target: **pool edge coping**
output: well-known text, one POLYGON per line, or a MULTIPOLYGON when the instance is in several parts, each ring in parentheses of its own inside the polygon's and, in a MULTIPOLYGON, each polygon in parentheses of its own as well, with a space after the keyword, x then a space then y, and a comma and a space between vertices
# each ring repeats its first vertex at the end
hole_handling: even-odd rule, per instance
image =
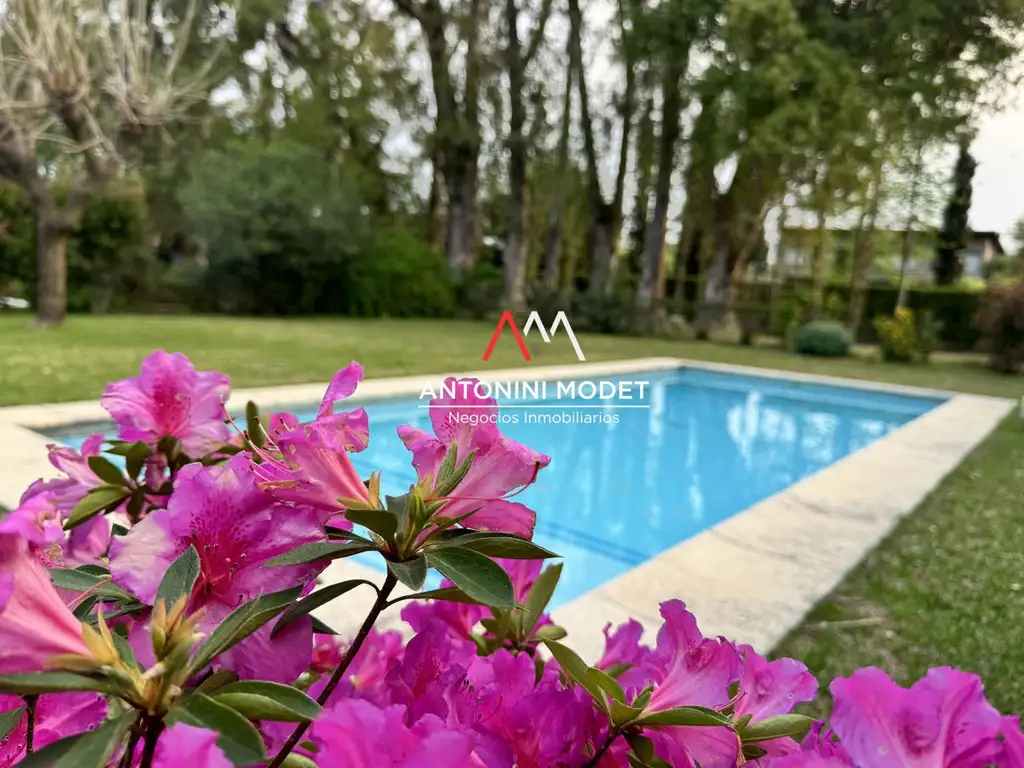
MULTIPOLYGON (((603 650, 603 626, 635 617, 644 627, 646 639, 652 640, 660 623, 657 604, 676 597, 686 601, 707 634, 723 634, 767 653, 827 594, 996 427, 1016 403, 1007 399, 841 377, 667 357, 659 357, 580 364, 366 379, 351 402, 379 400, 419 394, 424 386, 450 375, 505 380, 549 380, 655 372, 683 368, 916 397, 942 398, 945 402, 877 441, 584 594, 555 611, 555 620, 569 631, 568 643, 589 661, 597 660, 603 650), (899 482, 857 482, 874 467, 899 482)), ((97 401, 0 407, 0 503, 11 508, 33 480, 58 475, 46 458, 46 444, 52 441, 37 431, 110 420, 97 401)), ((232 402, 256 401, 264 408, 320 402, 325 383, 239 389, 233 392, 232 402)), ((336 561, 324 575, 329 579, 380 577, 380 572, 348 561, 336 561)), ((362 616, 347 603, 344 617, 327 607, 319 616, 341 632, 354 630, 362 616)), ((383 620, 381 628, 401 628, 398 613, 383 620)))

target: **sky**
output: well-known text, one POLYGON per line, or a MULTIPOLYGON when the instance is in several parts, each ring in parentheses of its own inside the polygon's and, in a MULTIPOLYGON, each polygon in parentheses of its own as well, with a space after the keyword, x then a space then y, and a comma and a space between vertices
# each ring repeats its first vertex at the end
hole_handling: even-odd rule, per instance
POLYGON ((1024 83, 1005 96, 1005 108, 997 113, 979 119, 979 133, 971 149, 978 163, 974 180, 970 224, 973 229, 980 231, 995 231, 1005 235, 1009 233, 1015 221, 1024 216, 1024 83))

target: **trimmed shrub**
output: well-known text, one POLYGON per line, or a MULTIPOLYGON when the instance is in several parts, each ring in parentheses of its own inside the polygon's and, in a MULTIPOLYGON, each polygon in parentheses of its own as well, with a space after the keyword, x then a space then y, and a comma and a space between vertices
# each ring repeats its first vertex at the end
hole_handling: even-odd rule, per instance
POLYGON ((981 307, 976 318, 976 325, 983 335, 988 348, 990 365, 993 370, 1002 373, 1017 373, 1024 362, 1024 279, 1010 284, 993 286, 986 293, 981 307))
POLYGON ((483 319, 499 314, 502 308, 501 302, 504 288, 504 275, 502 269, 489 261, 479 261, 461 276, 456 288, 457 305, 460 313, 474 319, 483 319))
POLYGON ((852 337, 848 329, 841 324, 833 321, 813 321, 800 328, 793 337, 794 351, 803 355, 826 357, 843 357, 848 355, 852 342, 852 337))
POLYGON ((916 325, 913 311, 907 308, 899 308, 893 316, 876 316, 872 321, 878 336, 883 359, 890 362, 909 362, 913 360, 916 352, 916 325))
POLYGON ((455 290, 443 256, 412 234, 400 229, 375 233, 373 246, 367 251, 353 258, 349 272, 349 287, 345 309, 347 314, 370 317, 387 315, 399 317, 449 317, 455 312, 455 290))

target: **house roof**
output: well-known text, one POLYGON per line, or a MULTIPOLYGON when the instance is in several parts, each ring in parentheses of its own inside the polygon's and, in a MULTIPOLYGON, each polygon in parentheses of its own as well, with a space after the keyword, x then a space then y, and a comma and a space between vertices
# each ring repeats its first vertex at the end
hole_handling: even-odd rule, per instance
POLYGON ((1001 255, 1005 253, 1004 249, 1001 243, 999 234, 992 231, 971 231, 972 238, 976 240, 991 240, 997 253, 1001 255))
MULTIPOLYGON (((999 233, 992 231, 971 231, 971 240, 987 240, 992 242, 997 254, 1005 254, 1004 248, 1001 243, 999 233)), ((817 227, 785 226, 782 231, 789 233, 795 233, 800 232, 813 233, 817 231, 817 227)), ((852 235, 857 231, 853 228, 828 226, 827 231, 831 233, 838 233, 852 235)), ((881 228, 875 231, 885 231, 893 233, 901 233, 906 230, 900 228, 881 228)), ((915 227, 914 231, 920 233, 934 233, 934 228, 915 227)))

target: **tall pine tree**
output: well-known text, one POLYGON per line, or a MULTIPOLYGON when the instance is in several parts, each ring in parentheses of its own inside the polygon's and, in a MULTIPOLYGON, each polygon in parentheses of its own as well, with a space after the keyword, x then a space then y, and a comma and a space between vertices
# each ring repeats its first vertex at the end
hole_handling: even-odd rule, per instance
POLYGON ((951 285, 958 281, 961 275, 963 266, 960 257, 960 251, 966 246, 968 235, 968 216, 971 205, 972 193, 972 182, 977 163, 970 153, 970 140, 966 138, 961 140, 959 154, 953 176, 953 190, 944 214, 943 225, 939 235, 934 270, 936 285, 951 285))

